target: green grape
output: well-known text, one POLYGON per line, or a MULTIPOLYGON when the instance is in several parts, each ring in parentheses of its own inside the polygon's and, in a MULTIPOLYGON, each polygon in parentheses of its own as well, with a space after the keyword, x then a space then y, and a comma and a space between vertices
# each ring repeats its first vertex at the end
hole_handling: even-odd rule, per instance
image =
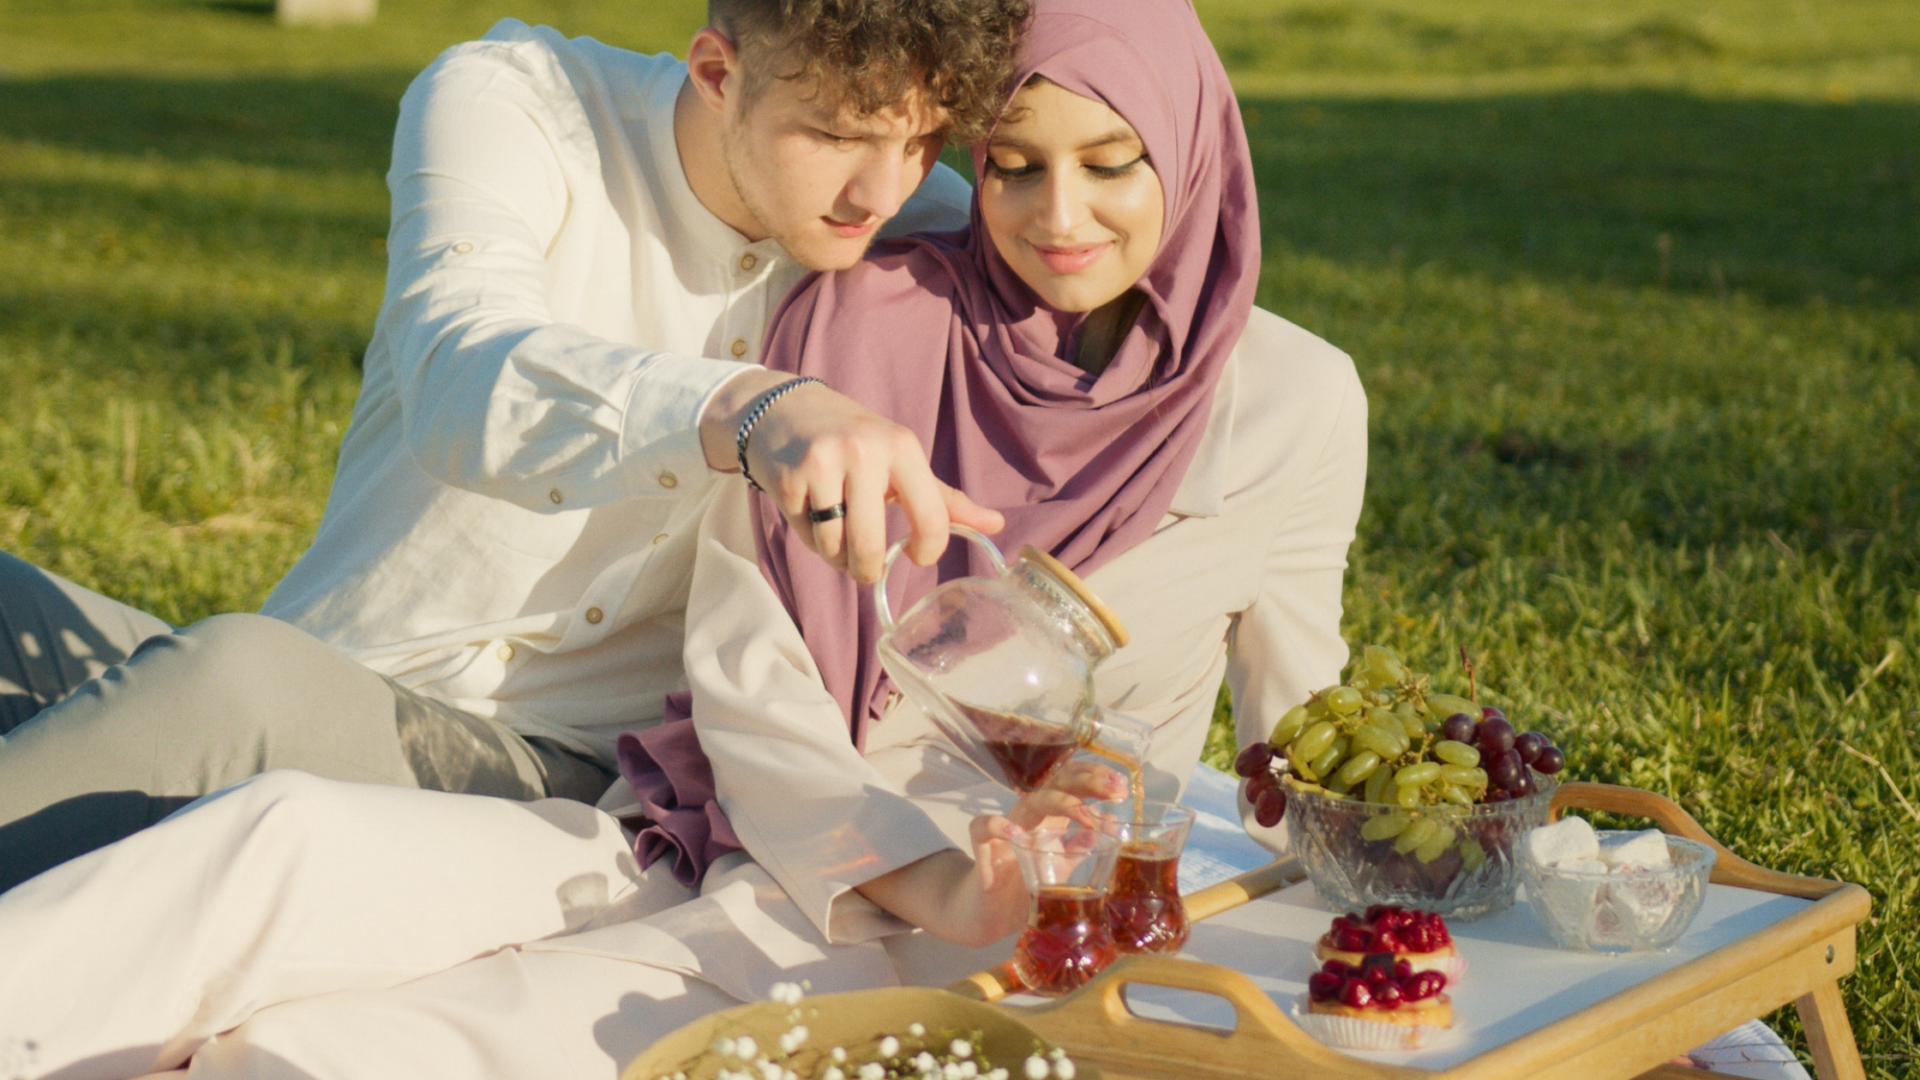
POLYGON ((1350 796, 1351 790, 1351 785, 1341 782, 1337 775, 1326 781, 1327 789, 1337 795, 1344 797, 1350 796))
POLYGON ((1292 761, 1309 761, 1317 757, 1333 744, 1339 733, 1334 723, 1328 720, 1322 720, 1313 724, 1297 737, 1289 748, 1288 755, 1292 761))
POLYGON ((1403 719, 1424 719, 1424 700, 1417 700, 1413 698, 1404 698, 1394 706, 1394 713, 1403 719))
POLYGON ((1388 686, 1407 681, 1409 673, 1404 664, 1390 651, 1378 645, 1368 645, 1363 648, 1363 667, 1370 675, 1375 685, 1388 686))
POLYGON ((1364 698, 1361 692, 1349 686, 1342 685, 1330 690, 1326 696, 1327 705, 1336 715, 1349 716, 1360 711, 1364 704, 1364 698))
POLYGON ((1388 787, 1391 783, 1393 770, 1389 768, 1376 768, 1367 779, 1363 794, 1366 802, 1373 803, 1384 803, 1388 801, 1387 797, 1388 787))
POLYGON ((1336 780, 1351 786, 1367 780, 1378 770, 1381 763, 1380 755, 1368 749, 1361 749, 1345 762, 1336 774, 1336 780))
POLYGON ((1461 788, 1485 787, 1485 772, 1476 768, 1452 764, 1442 765, 1440 776, 1442 782, 1461 788))
POLYGON ((1411 739, 1423 738, 1428 733, 1428 722, 1417 716, 1409 716, 1397 714, 1403 732, 1411 739))
POLYGON ((1412 809, 1421 804, 1421 790, 1417 787, 1397 786, 1392 796, 1392 801, 1404 809, 1412 809))
POLYGON ((1424 864, 1432 862, 1452 846, 1454 837, 1451 828, 1439 827, 1433 836, 1416 846, 1412 852, 1418 861, 1424 864))
POLYGON ((1406 744, 1396 724, 1391 730, 1371 720, 1357 729, 1353 737, 1356 745, 1373 752, 1381 759, 1390 759, 1398 756, 1406 750, 1406 744))
POLYGON ((1441 766, 1433 762, 1422 762, 1399 769, 1395 776, 1395 782, 1403 788, 1419 788, 1439 777, 1441 766))
POLYGON ((1303 729, 1308 721, 1308 709, 1302 705, 1297 705, 1284 713, 1272 732, 1269 741, 1273 746, 1285 746, 1303 729))
POLYGON ((1440 824, 1428 818, 1420 818, 1412 821, 1398 836, 1393 846, 1396 852, 1406 854, 1413 851, 1440 833, 1440 824))
POLYGON ((1330 777, 1333 771, 1347 756, 1347 738, 1341 737, 1312 759, 1313 771, 1320 777, 1330 777))
POLYGON ((1463 868, 1469 872, 1479 869, 1486 861, 1487 856, 1484 850, 1476 840, 1469 837, 1461 839, 1459 851, 1463 868))
POLYGON ((1483 792, 1489 785, 1489 778, 1485 769, 1475 768, 1471 770, 1471 776, 1465 777, 1462 782, 1462 786, 1483 792))
POLYGON ((1370 818, 1363 823, 1360 830, 1363 839, 1370 841, 1379 841, 1400 835, 1411 824, 1413 819, 1405 813, 1395 811, 1370 818))
POLYGON ((1455 765, 1470 767, 1477 766, 1480 761, 1480 752, 1475 747, 1465 743, 1452 740, 1440 740, 1433 748, 1433 754, 1443 762, 1455 765))
POLYGON ((1305 706, 1309 720, 1316 720, 1323 719, 1329 716, 1330 712, 1323 697, 1317 696, 1309 699, 1305 706))
POLYGON ((1427 704, 1432 715, 1437 719, 1442 721, 1457 713, 1465 713, 1477 720, 1481 716, 1479 707, 1473 701, 1453 695, 1435 693, 1427 696, 1427 704))
POLYGON ((1439 789, 1439 794, 1442 801, 1465 807, 1470 807, 1474 805, 1474 798, 1469 792, 1453 784, 1443 783, 1439 789))

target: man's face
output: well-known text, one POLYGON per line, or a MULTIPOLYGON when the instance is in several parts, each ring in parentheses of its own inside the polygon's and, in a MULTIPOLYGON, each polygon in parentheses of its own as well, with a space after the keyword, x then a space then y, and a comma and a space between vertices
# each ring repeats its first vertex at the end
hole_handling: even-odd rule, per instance
POLYGON ((894 215, 933 168, 944 141, 945 116, 919 96, 864 118, 837 106, 836 94, 817 91, 810 81, 773 78, 747 101, 735 96, 726 107, 721 139, 725 165, 742 203, 766 233, 811 270, 848 268, 859 260, 883 223, 894 215))

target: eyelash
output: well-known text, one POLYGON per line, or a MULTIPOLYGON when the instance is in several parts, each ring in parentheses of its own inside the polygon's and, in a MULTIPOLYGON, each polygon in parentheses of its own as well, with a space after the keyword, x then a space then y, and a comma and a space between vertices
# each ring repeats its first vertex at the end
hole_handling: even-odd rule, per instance
MULTIPOLYGON (((1137 166, 1147 161, 1147 155, 1143 153, 1133 160, 1117 166, 1100 166, 1088 165, 1082 166, 1097 179, 1108 180, 1120 179, 1130 173, 1137 166)), ((988 156, 986 163, 988 170, 1008 181, 1020 181, 1030 179, 1040 174, 1042 167, 1036 163, 1011 170, 1000 166, 988 156)))

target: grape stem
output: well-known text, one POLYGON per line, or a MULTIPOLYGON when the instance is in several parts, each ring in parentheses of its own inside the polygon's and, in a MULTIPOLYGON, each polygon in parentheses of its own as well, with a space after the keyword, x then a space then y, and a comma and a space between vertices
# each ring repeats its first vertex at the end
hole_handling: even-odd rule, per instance
POLYGON ((1474 664, 1466 647, 1462 644, 1459 648, 1459 656, 1469 682, 1469 700, 1477 702, 1479 698, 1477 687, 1474 664))

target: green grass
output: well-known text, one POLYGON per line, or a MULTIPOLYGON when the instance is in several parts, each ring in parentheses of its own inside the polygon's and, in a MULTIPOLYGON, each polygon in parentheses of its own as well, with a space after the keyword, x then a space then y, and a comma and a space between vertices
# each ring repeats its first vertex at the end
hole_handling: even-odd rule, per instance
MULTIPOLYGON (((1908 0, 1738 0, 1269 2, 1201 0, 1241 89, 1260 170, 1267 260, 1262 302, 1354 354, 1373 403, 1372 473, 1347 596, 1349 640, 1387 644, 1420 668, 1448 672, 1457 647, 1472 649, 1487 696, 1567 747, 1573 773, 1673 794, 1729 846, 1766 865, 1863 882, 1876 899, 1846 996, 1871 1076, 1920 1076, 1920 823, 1903 804, 1920 796, 1920 161, 1920 15, 1908 0)), ((177 622, 256 604, 313 533, 382 286, 385 157, 399 91, 436 51, 510 13, 645 50, 677 47, 700 17, 698 0, 632 5, 563 0, 509 7, 427 0, 388 3, 376 28, 283 31, 249 0, 0 0, 0 546, 177 622)))

